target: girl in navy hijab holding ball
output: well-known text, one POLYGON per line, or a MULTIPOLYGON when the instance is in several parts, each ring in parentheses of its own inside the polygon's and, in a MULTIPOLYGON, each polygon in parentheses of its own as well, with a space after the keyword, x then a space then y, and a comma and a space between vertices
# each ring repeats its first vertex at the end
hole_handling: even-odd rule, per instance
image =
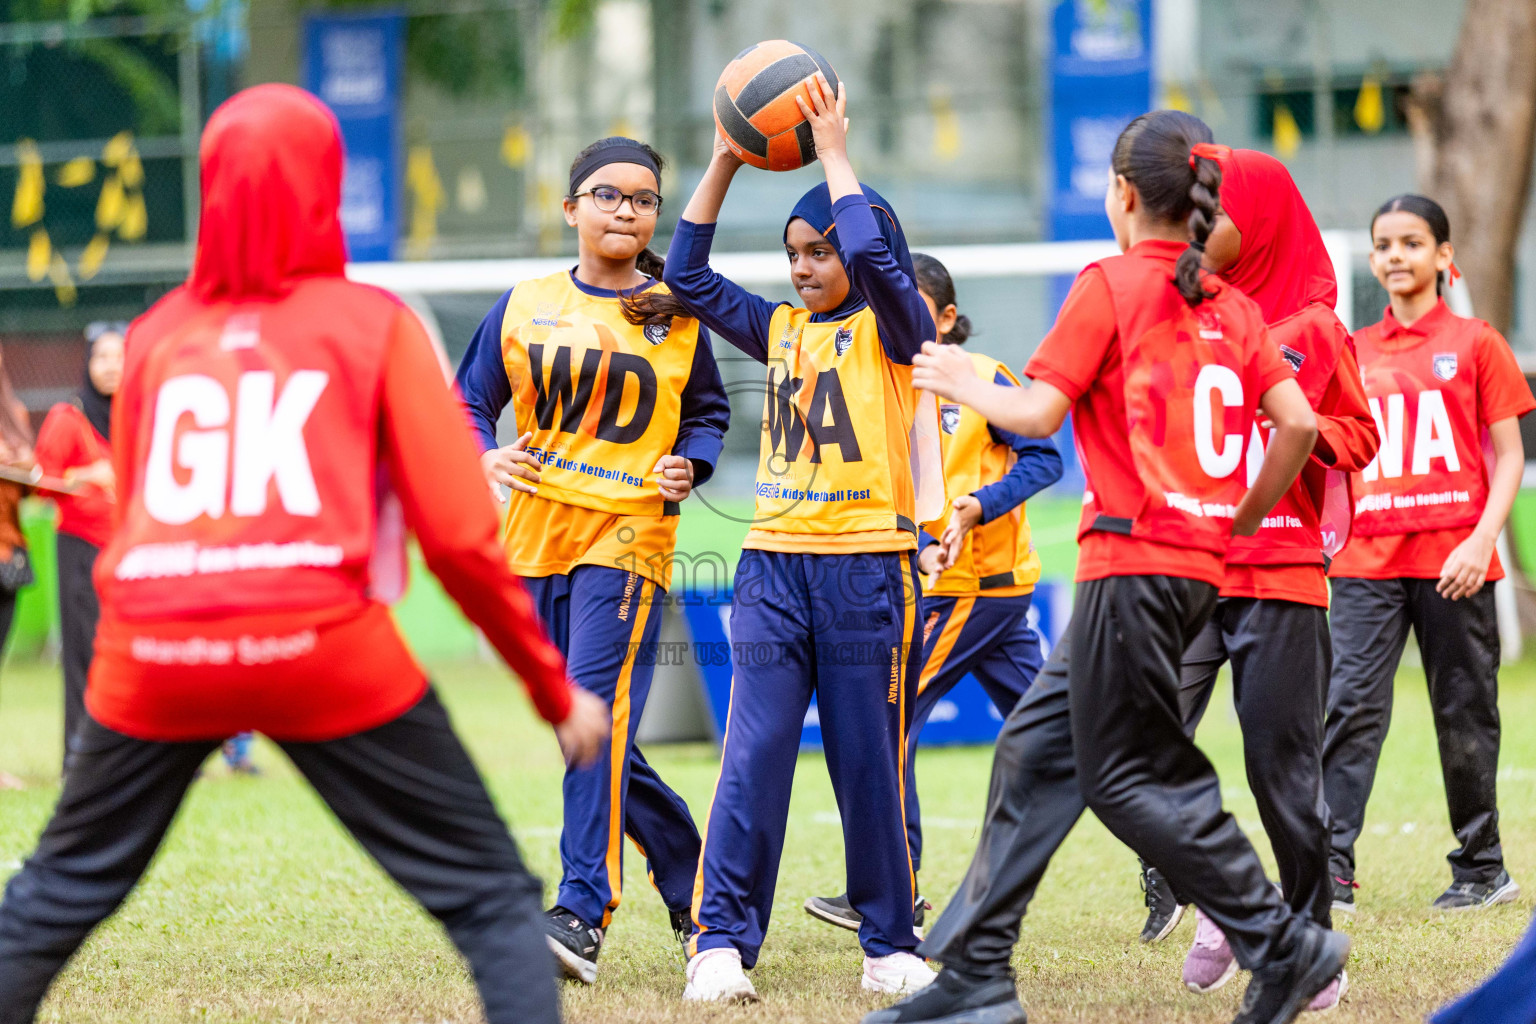
POLYGON ((795 205, 783 238, 800 306, 772 303, 713 273, 708 262, 715 221, 741 160, 719 139, 712 162, 680 221, 665 264, 664 282, 704 325, 768 367, 755 519, 738 566, 730 624, 735 673, 720 773, 707 825, 695 893, 685 1000, 755 1000, 756 992, 742 970, 755 964, 768 926, 803 720, 815 693, 829 768, 843 818, 850 903, 862 915, 863 988, 902 993, 930 983, 933 973, 914 952, 913 881, 904 826, 905 741, 919 666, 921 620, 915 567, 916 523, 936 517, 944 507, 936 407, 911 386, 911 359, 936 330, 918 289, 905 240, 887 202, 857 180, 845 151, 845 96, 818 73, 799 102, 828 178, 795 205))

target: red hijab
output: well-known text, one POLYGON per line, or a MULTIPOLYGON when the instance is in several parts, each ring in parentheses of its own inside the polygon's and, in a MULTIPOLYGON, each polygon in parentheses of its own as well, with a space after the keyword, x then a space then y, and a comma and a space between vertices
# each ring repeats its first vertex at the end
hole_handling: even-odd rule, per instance
POLYGON ((209 119, 200 146, 202 202, 197 249, 188 286, 203 300, 283 296, 297 277, 343 274, 347 251, 339 221, 344 146, 335 116, 311 94, 290 85, 266 84, 241 91, 219 107, 209 119))
POLYGON ((1220 277, 1242 291, 1260 305, 1266 323, 1275 323, 1316 302, 1332 308, 1338 299, 1335 272, 1314 218, 1286 168, 1276 159, 1259 151, 1237 149, 1221 160, 1220 205, 1242 235, 1239 257, 1220 277))

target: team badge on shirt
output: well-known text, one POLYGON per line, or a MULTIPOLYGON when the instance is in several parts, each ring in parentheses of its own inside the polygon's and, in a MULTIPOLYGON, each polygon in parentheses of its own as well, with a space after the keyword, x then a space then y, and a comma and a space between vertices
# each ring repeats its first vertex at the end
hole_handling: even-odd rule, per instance
POLYGON ((1299 373, 1305 360, 1305 355, 1297 350, 1282 344, 1280 347, 1281 354, 1290 365, 1294 372, 1299 373))
POLYGON ((835 335, 834 342, 835 352, 837 356, 841 356, 846 353, 851 346, 853 338, 853 333, 850 327, 843 327, 838 329, 835 335))
POLYGON ((1432 372, 1437 379, 1448 382, 1456 376, 1458 365, 1458 355, 1454 353, 1439 353, 1434 355, 1432 361, 1432 372))
POLYGON ((944 433, 952 435, 957 431, 961 417, 961 406, 957 404, 944 404, 940 406, 941 420, 941 428, 944 433))
POLYGON ((658 346, 665 342, 669 335, 671 325, 670 321, 666 323, 649 324, 644 327, 643 333, 647 340, 654 346, 658 346))

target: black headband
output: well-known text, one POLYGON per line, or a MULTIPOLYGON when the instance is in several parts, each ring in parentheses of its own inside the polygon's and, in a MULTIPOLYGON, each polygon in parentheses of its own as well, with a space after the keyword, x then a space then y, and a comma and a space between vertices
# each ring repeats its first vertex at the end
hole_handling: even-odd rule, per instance
POLYGON ((658 161, 635 140, 623 137, 614 137, 602 141, 603 145, 589 153, 573 167, 570 179, 568 195, 575 195, 579 185, 600 168, 614 163, 630 163, 646 167, 652 171, 660 186, 661 172, 658 161))

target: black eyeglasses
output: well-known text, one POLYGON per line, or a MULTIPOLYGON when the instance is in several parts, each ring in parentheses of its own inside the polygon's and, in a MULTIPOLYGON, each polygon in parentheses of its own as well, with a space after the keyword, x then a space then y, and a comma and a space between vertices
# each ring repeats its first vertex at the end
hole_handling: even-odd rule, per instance
POLYGON ((627 194, 612 186, 596 186, 586 191, 573 194, 571 198, 576 199, 584 195, 590 195, 598 209, 603 212, 615 213, 626 199, 630 201, 633 211, 640 216, 657 216, 662 204, 662 197, 653 191, 647 190, 639 190, 632 194, 627 194))

